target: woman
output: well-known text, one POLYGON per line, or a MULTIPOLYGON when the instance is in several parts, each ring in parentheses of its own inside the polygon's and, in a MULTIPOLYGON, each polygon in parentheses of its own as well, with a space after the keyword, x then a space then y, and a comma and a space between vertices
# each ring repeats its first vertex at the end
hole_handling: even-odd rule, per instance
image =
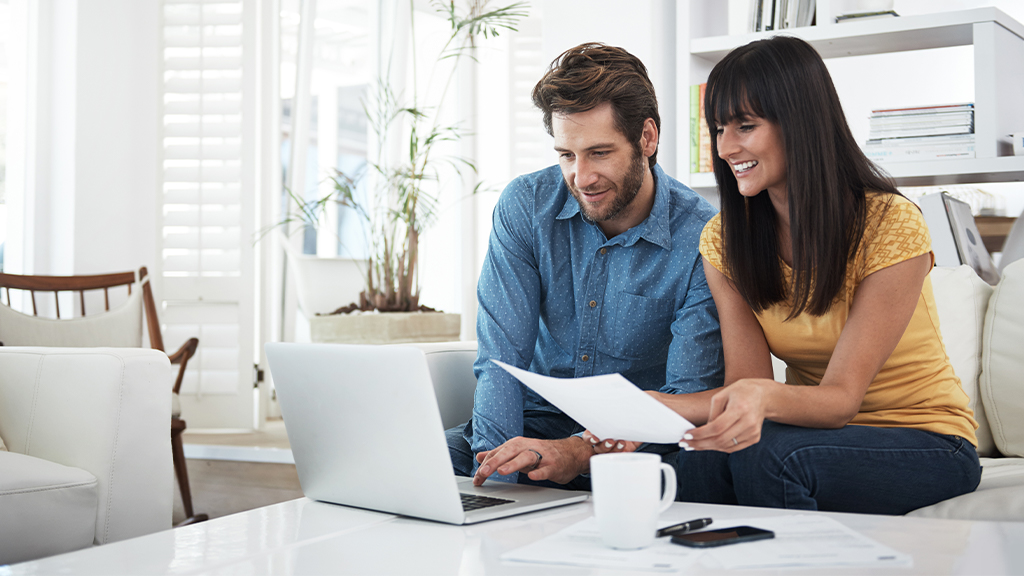
MULTIPOLYGON (((869 513, 899 514, 974 490, 980 479, 973 414, 943 347, 928 273, 934 264, 927 229, 919 210, 864 156, 851 134, 826 67, 813 47, 797 38, 777 37, 737 48, 714 68, 706 85, 706 122, 718 132, 712 147, 722 210, 703 230, 700 248, 707 278, 720 316, 725 358, 725 388, 696 394, 656 397, 698 425, 682 440, 678 466, 680 500, 869 513), (788 363, 786 383, 775 382, 769 352, 788 363)), ((594 451, 608 451, 602 442, 594 451)))

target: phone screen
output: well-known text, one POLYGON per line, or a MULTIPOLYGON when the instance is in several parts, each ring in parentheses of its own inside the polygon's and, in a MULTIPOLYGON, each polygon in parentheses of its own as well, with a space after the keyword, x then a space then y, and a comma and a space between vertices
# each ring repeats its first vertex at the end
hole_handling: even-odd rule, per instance
POLYGON ((693 547, 711 547, 764 539, 774 538, 774 532, 749 526, 739 526, 735 527, 676 535, 672 537, 672 543, 693 547))

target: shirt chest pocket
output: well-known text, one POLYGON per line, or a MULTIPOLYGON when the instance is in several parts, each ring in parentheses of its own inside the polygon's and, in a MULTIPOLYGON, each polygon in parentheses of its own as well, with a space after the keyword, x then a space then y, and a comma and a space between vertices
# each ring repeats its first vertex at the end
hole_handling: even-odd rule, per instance
POLYGON ((620 291, 612 301, 605 304, 611 304, 612 310, 600 327, 600 337, 598 341, 598 347, 602 353, 619 358, 643 358, 662 351, 668 347, 671 339, 670 327, 673 320, 674 303, 672 299, 646 297, 620 291))

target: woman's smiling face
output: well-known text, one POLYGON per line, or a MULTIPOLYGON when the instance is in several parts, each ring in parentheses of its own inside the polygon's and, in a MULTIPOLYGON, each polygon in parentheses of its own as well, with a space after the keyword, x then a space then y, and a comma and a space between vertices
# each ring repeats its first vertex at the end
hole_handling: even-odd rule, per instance
POLYGON ((784 144, 780 128, 773 122, 751 114, 745 114, 717 126, 716 133, 718 156, 727 162, 736 178, 739 190, 743 196, 752 197, 768 189, 773 196, 780 195, 785 199, 787 176, 787 167, 784 144))

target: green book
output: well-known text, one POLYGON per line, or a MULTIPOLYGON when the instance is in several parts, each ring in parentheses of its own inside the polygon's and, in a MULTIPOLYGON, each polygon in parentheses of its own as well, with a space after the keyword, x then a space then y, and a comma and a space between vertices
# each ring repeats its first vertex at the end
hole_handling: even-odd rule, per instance
POLYGON ((699 116, 700 104, 700 85, 692 85, 690 88, 690 98, 689 102, 690 118, 690 173, 695 173, 699 172, 699 130, 700 120, 699 116))

